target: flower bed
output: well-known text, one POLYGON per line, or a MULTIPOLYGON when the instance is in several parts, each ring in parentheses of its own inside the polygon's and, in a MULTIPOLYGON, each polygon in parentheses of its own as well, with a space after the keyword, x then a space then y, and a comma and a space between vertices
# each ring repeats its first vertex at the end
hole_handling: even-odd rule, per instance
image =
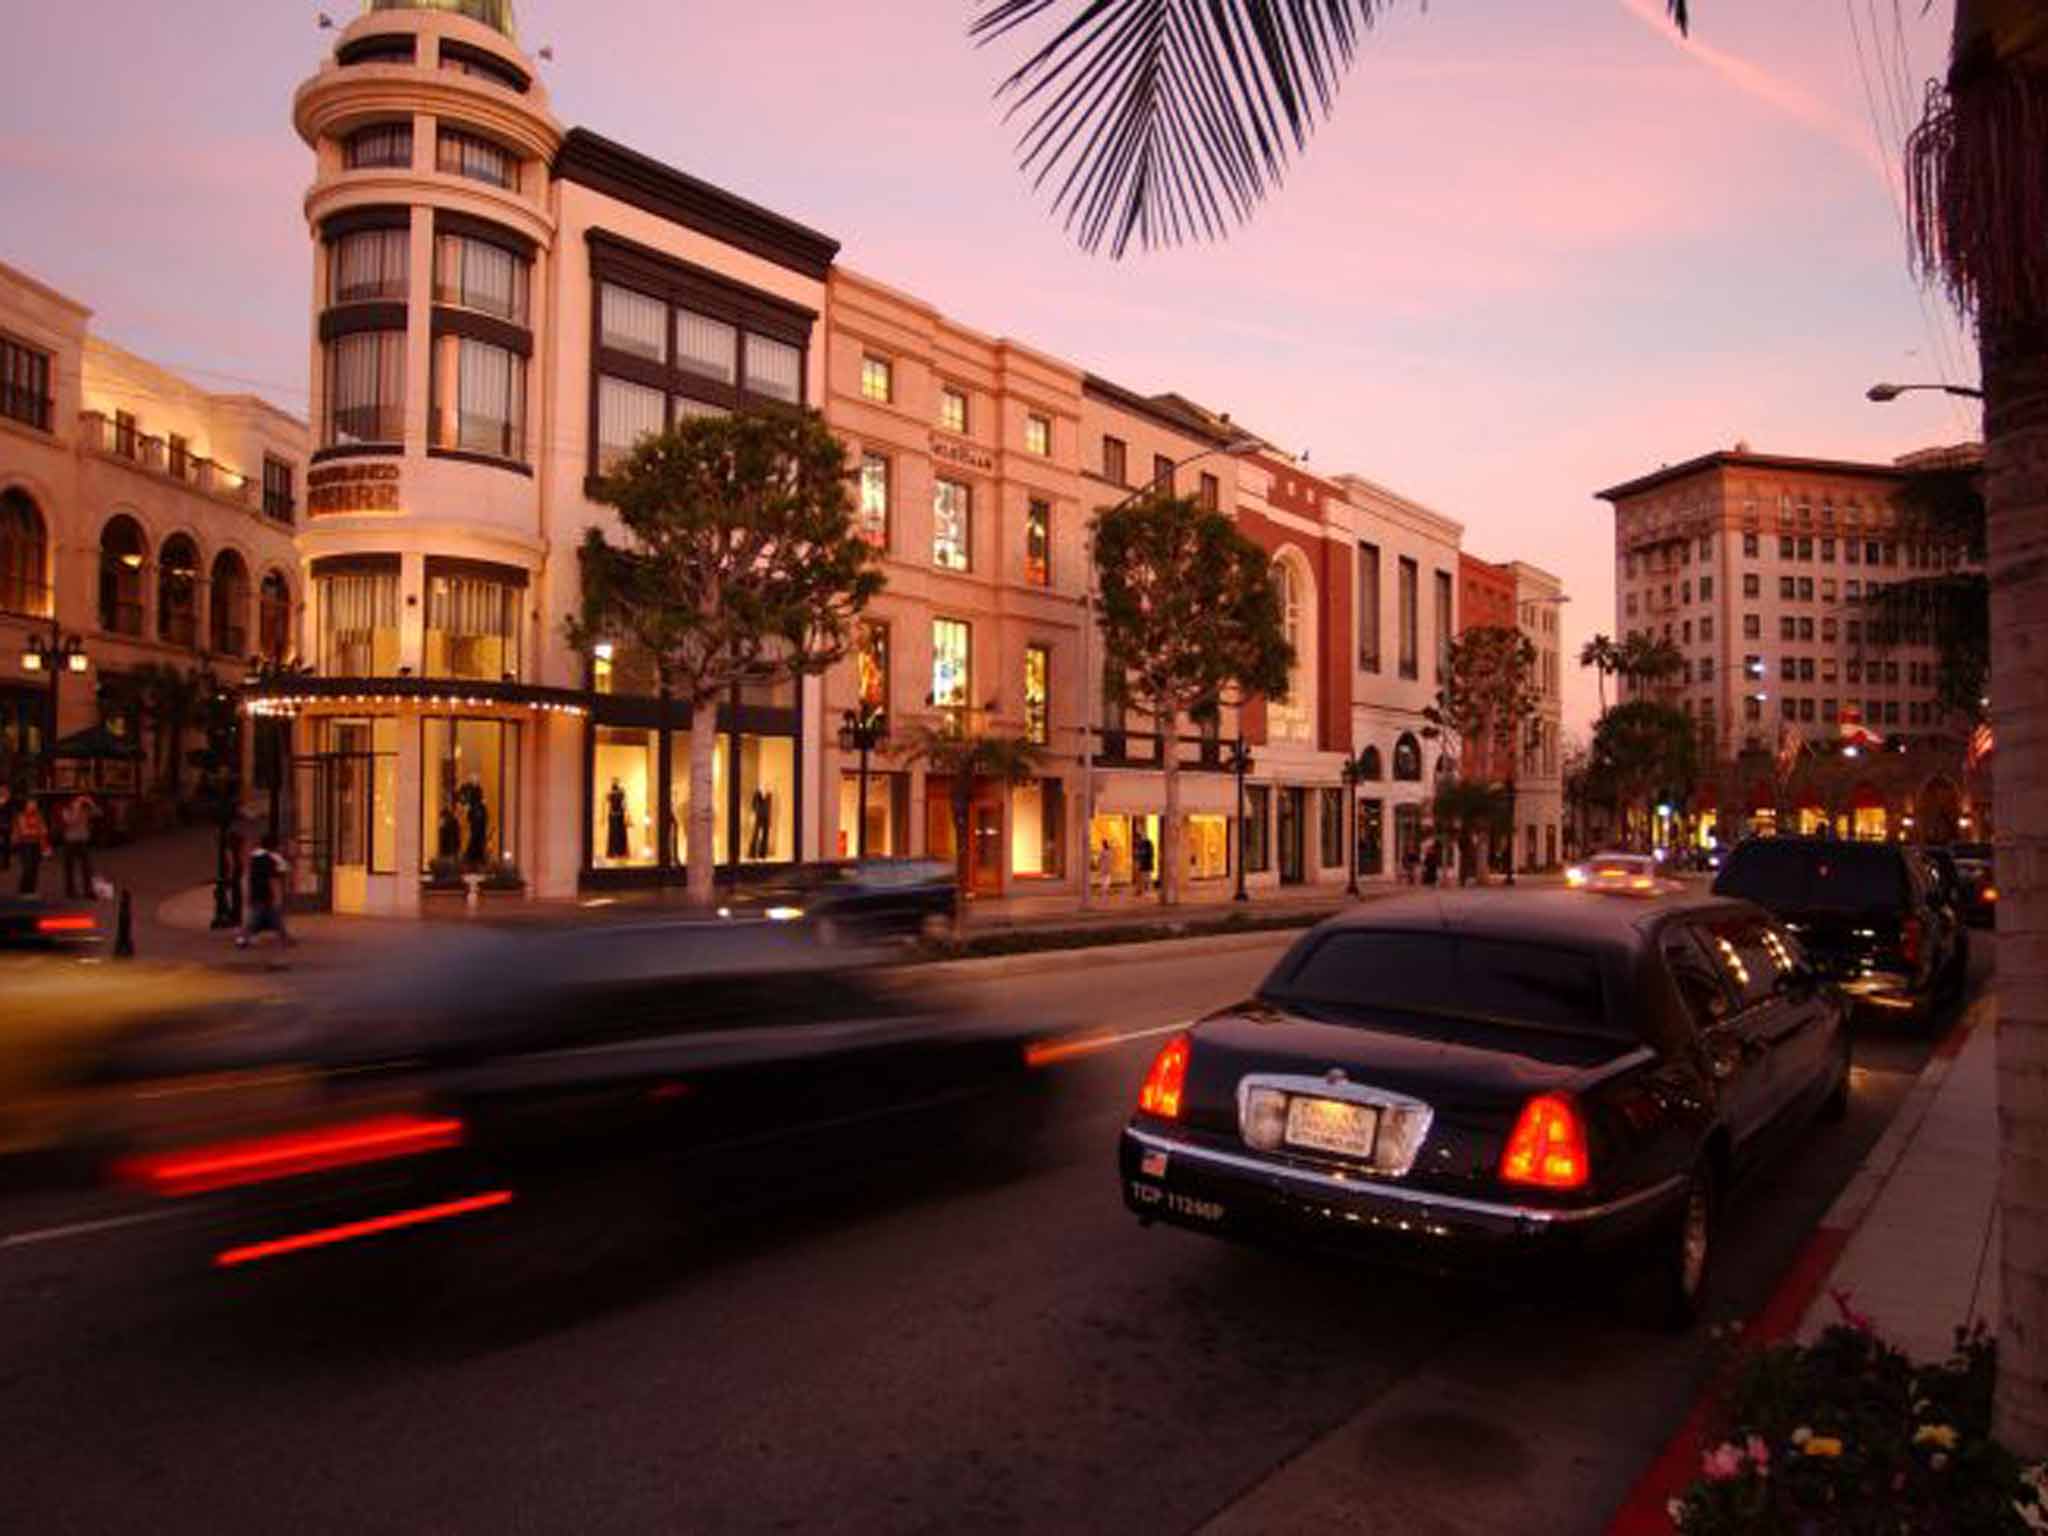
POLYGON ((1785 1344, 1760 1351, 1741 1364, 1723 1406, 1719 1433, 1702 1454, 1700 1475, 1668 1508, 1675 1527, 1689 1536, 1778 1533, 1788 1536, 1878 1536, 2048 1532, 2048 1467, 2026 1465, 1990 1437, 1996 1345, 1980 1325, 1957 1333, 1957 1351, 1941 1364, 1918 1364, 1884 1341, 1838 1294, 1843 1320, 1810 1345, 1785 1344))

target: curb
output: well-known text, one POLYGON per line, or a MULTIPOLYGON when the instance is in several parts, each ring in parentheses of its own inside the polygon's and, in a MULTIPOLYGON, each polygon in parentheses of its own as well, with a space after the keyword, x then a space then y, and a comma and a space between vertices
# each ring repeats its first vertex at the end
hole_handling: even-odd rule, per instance
MULTIPOLYGON (((1742 1351, 1746 1353, 1780 1343, 1796 1334, 1808 1310, 1821 1295, 1832 1272, 1910 1146, 1965 1042, 1995 1007, 1995 997, 1987 992, 1971 1004, 1938 1042, 1896 1115, 1791 1261, 1763 1306, 1741 1328, 1742 1351)), ((1605 1528, 1606 1536, 1670 1536, 1673 1528, 1666 1506, 1694 1479, 1716 1398, 1734 1368, 1732 1361, 1716 1370, 1700 1389, 1685 1419, 1644 1473, 1605 1528)))

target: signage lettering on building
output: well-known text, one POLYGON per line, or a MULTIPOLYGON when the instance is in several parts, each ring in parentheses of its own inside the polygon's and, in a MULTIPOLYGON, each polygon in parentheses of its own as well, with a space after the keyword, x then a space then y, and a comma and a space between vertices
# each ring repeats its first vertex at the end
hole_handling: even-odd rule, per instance
POLYGON ((400 510, 400 468, 393 464, 372 463, 316 467, 307 474, 307 510, 309 515, 361 512, 395 512, 400 510))
POLYGON ((931 453, 935 460, 982 473, 993 473, 995 468, 994 454, 970 443, 934 435, 931 441, 931 453))

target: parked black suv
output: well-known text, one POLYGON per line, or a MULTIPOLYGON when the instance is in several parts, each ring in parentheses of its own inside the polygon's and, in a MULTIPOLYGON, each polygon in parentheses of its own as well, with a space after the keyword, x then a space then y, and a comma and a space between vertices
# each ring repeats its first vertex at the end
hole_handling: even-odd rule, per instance
POLYGON ((1962 885, 1962 907, 1965 920, 1971 927, 1994 927, 1997 896, 1992 845, 1985 843, 1956 843, 1948 849, 1962 885))
POLYGON ((1736 846, 1713 884, 1714 893, 1752 900, 1785 921, 1819 965, 1835 975, 1847 996, 1861 1008, 1908 1013, 1917 1021, 1930 1020, 1939 1002, 1961 990, 1965 969, 1954 939, 1958 924, 1938 903, 1921 862, 1899 845, 1804 838, 1758 838, 1736 846))

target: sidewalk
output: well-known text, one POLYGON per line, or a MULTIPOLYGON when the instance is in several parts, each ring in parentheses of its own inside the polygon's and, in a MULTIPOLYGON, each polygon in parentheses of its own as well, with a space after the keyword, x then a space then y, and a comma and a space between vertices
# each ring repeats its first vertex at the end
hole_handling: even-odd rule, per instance
POLYGON ((1919 1361, 1939 1362, 1954 1351, 1954 1329, 1977 1318, 1996 1326, 1999 1259, 1997 1208, 1998 1162, 1995 1004, 1989 997, 1977 1003, 1929 1063, 1892 1124, 1830 1211, 1820 1230, 1848 1233, 1846 1244, 1801 1321, 1797 1336, 1809 1341, 1841 1317, 1829 1292, 1844 1292, 1855 1311, 1869 1318, 1878 1333, 1919 1361))
MULTIPOLYGON (((1844 1317, 1836 1296, 1917 1362, 1939 1363, 1953 1354, 1955 1329, 1978 1319, 1996 1327, 1998 1308, 1996 993, 1988 992, 1970 1006, 1937 1047, 1890 1124, 1788 1267, 1771 1298, 1743 1331, 1744 1347, 1757 1350, 1794 1338, 1807 1343, 1844 1317)), ((1712 1383, 1607 1526, 1608 1536, 1644 1536, 1671 1531, 1665 1507, 1696 1475, 1713 1408, 1712 1383)))

